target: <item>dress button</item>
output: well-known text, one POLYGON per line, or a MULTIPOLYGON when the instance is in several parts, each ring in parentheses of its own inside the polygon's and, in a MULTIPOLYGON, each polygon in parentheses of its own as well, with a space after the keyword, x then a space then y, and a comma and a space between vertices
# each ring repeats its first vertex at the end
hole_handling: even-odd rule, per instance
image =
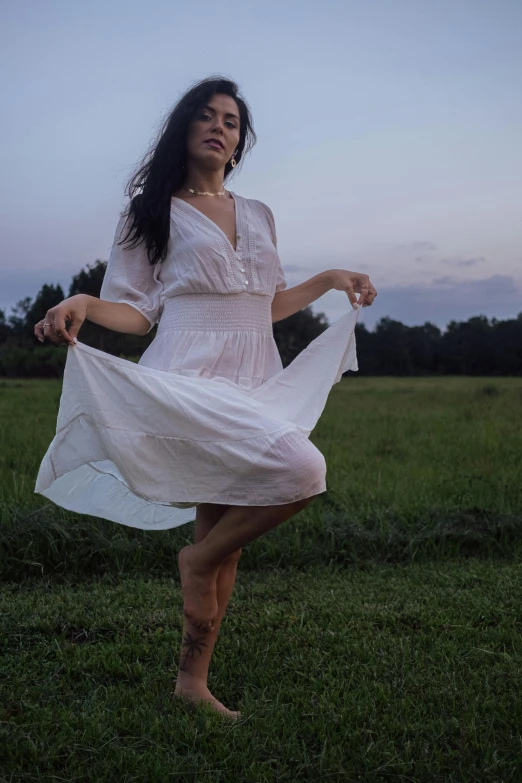
POLYGON ((242 266, 240 269, 241 272, 245 272, 245 270, 242 266))
POLYGON ((245 285, 248 285, 248 280, 243 281, 245 282, 245 285))

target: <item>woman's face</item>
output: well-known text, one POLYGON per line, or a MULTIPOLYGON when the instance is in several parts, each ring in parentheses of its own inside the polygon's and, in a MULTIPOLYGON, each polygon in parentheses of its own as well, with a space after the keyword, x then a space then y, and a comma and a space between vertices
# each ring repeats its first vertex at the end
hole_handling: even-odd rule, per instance
POLYGON ((187 157, 192 159, 200 166, 214 170, 223 169, 237 148, 240 138, 240 122, 238 106, 233 98, 224 94, 214 94, 209 100, 206 105, 197 112, 189 128, 187 139, 187 157), (209 143, 209 139, 215 140, 220 143, 209 143))

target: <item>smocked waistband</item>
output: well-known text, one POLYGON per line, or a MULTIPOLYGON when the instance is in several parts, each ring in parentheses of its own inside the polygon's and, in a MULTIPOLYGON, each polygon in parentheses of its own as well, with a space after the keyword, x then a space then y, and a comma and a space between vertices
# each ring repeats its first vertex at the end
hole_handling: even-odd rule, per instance
POLYGON ((267 295, 252 294, 247 291, 229 294, 211 293, 205 294, 191 293, 172 296, 164 301, 164 306, 158 326, 158 332, 165 330, 209 330, 213 331, 230 330, 267 332, 272 333, 271 297, 267 295))

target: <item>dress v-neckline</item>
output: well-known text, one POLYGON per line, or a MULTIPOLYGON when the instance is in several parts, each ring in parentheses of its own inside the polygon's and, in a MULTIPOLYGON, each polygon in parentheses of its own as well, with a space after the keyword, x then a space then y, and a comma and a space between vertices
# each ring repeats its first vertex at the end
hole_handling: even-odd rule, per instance
POLYGON ((180 202, 185 205, 191 210, 196 213, 208 224, 216 230, 219 234, 227 243, 233 254, 236 256, 238 251, 240 233, 239 230, 240 219, 239 212, 239 201, 235 194, 231 191, 228 191, 231 195, 234 202, 235 212, 235 223, 236 247, 235 250, 229 238, 219 225, 200 210, 185 200, 175 196, 170 197, 172 201, 180 202))

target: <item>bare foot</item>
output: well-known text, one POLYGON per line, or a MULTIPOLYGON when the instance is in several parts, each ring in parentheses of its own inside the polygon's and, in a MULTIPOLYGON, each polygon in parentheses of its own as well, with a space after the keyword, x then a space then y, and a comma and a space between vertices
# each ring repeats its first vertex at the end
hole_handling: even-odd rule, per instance
POLYGON ((213 626, 217 618, 219 608, 217 598, 217 572, 202 573, 197 570, 194 560, 194 545, 189 545, 182 548, 178 555, 178 563, 184 604, 183 609, 184 614, 188 621, 200 631, 209 632, 213 630, 213 626))
POLYGON ((228 709, 218 700, 212 695, 207 686, 201 683, 180 684, 178 681, 174 692, 174 696, 186 701, 195 707, 199 703, 204 702, 208 703, 217 711, 227 717, 236 718, 241 716, 240 711, 233 711, 228 709))

